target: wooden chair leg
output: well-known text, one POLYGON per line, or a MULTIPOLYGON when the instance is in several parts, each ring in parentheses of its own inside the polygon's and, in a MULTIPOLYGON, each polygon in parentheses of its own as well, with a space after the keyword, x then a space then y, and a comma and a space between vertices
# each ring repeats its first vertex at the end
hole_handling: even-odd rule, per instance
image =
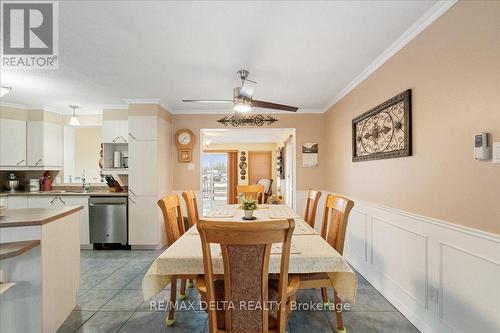
POLYGON ((168 316, 166 321, 166 325, 168 326, 172 326, 175 322, 175 309, 176 303, 177 283, 177 277, 175 276, 173 277, 172 277, 170 285, 171 289, 169 307, 168 316))
POLYGON ((181 280, 181 285, 179 297, 180 300, 184 300, 186 297, 186 291, 187 279, 183 278, 181 280))
POLYGON ((342 302, 335 290, 334 293, 334 297, 335 307, 337 326, 337 333, 345 333, 346 331, 343 323, 342 312, 342 302))
POLYGON ((190 279, 187 279, 187 288, 193 288, 193 284, 194 280, 190 279))
POLYGON ((326 287, 321 287, 322 298, 323 300, 324 305, 328 305, 329 303, 329 301, 327 289, 326 287))

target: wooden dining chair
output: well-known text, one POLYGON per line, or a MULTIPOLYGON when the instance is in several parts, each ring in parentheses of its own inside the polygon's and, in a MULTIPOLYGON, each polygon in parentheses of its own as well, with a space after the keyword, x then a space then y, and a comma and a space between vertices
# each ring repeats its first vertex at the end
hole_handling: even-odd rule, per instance
MULTIPOLYGON (((354 202, 348 198, 331 194, 327 194, 322 220, 321 236, 341 255, 343 255, 347 225, 350 212, 354 206, 354 202)), ((306 274, 300 275, 301 281, 300 289, 315 288, 321 288, 322 297, 325 304, 329 303, 327 288, 332 286, 329 278, 326 273, 316 273, 312 274, 306 274)), ((344 329, 341 307, 341 301, 334 289, 334 299, 337 323, 337 331, 341 333, 344 329)))
POLYGON ((191 190, 190 190, 182 192, 182 196, 185 202, 186 206, 189 227, 191 227, 197 224, 199 220, 198 206, 195 192, 191 190))
MULTIPOLYGON (((163 215, 167 239, 167 245, 170 246, 185 233, 183 217, 178 196, 175 194, 162 197, 157 203, 161 210, 163 215)), ((179 299, 185 299, 186 295, 185 291, 187 282, 187 277, 183 276, 172 276, 171 281, 171 293, 169 307, 169 312, 166 323, 169 327, 175 323, 175 307, 177 287, 177 279, 181 278, 181 286, 179 299)))
POLYGON ((321 196, 321 192, 314 190, 308 190, 307 193, 306 202, 306 206, 304 215, 304 219, 313 229, 315 225, 316 213, 318 204, 321 196))
POLYGON ((276 221, 240 223, 200 220, 197 225, 201 240, 205 274, 197 277, 197 285, 203 300, 207 301, 210 306, 207 307, 210 333, 241 332, 267 332, 284 333, 291 308, 291 301, 295 299, 295 295, 301 280, 295 275, 288 275, 291 239, 295 223, 293 219, 276 221), (279 279, 270 281, 268 271, 272 244, 283 243, 279 279), (214 273, 212 259, 211 244, 219 244, 221 248, 224 271, 223 279, 217 279, 214 273), (250 302, 263 305, 280 304, 271 309, 267 307, 241 308, 241 304, 251 304, 250 302), (228 305, 222 311, 213 305, 223 305, 228 305))
POLYGON ((238 185, 237 188, 237 193, 238 199, 243 196, 255 198, 258 202, 259 203, 263 204, 264 194, 264 186, 262 185, 254 184, 252 185, 238 185))

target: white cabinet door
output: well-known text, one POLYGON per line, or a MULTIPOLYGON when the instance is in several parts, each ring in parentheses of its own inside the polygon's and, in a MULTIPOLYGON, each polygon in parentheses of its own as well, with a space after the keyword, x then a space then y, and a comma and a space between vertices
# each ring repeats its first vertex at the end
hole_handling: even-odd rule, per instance
POLYGON ((27 208, 43 208, 58 207, 62 207, 64 206, 64 202, 62 197, 58 196, 29 196, 27 200, 28 204, 27 208))
POLYGON ((6 196, 0 196, 0 206, 8 206, 8 197, 6 196))
POLYGON ((89 234, 89 209, 88 202, 89 196, 61 196, 62 200, 64 201, 66 206, 83 206, 84 208, 80 212, 80 245, 90 245, 89 234))
POLYGON ((117 121, 111 120, 104 120, 103 123, 102 128, 103 142, 106 143, 112 143, 116 142, 116 141, 119 136, 119 125, 117 121))
POLYGON ((24 121, 7 119, 0 119, 0 166, 26 166, 26 158, 27 160, 26 151, 26 122, 24 121))
POLYGON ((43 166, 53 166, 58 167, 62 166, 62 127, 59 125, 54 123, 44 122, 44 147, 43 166))
POLYGON ((129 186, 130 194, 134 196, 149 195, 157 195, 157 185, 158 181, 157 176, 157 141, 153 140, 132 140, 129 144, 129 186))
POLYGON ((44 165, 44 121, 29 121, 27 124, 27 166, 40 166, 44 165))
POLYGON ((156 196, 139 196, 137 197, 129 197, 129 245, 158 245, 160 240, 159 235, 159 208, 157 205, 157 200, 156 196))
POLYGON ((9 195, 7 203, 8 209, 15 209, 28 208, 28 205, 27 196, 10 196, 9 195))
POLYGON ((157 132, 157 116, 129 116, 128 121, 129 141, 134 140, 156 140, 158 135, 157 132))
POLYGON ((119 124, 119 134, 120 142, 121 142, 125 143, 129 141, 129 131, 128 120, 121 120, 117 121, 119 124))

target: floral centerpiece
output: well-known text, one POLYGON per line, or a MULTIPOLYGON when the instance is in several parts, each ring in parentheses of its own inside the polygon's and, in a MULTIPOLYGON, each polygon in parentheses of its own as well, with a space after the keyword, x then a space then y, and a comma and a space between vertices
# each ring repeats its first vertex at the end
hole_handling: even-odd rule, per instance
POLYGON ((268 203, 271 204, 282 204, 283 202, 283 196, 280 194, 272 194, 268 199, 268 203))
POLYGON ((253 219, 253 212, 258 209, 257 200, 252 197, 243 197, 242 199, 241 197, 241 202, 240 206, 243 211, 244 209, 245 219, 253 219))

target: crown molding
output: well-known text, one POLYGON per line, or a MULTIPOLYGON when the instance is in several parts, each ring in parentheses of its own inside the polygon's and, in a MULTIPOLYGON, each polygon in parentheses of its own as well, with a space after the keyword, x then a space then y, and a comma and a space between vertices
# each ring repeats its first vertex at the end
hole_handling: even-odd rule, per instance
POLYGON ((42 110, 44 111, 57 112, 53 110, 48 106, 46 105, 27 105, 14 103, 4 102, 0 102, 0 106, 4 107, 8 107, 20 109, 25 110, 42 110))
POLYGON ((105 104, 103 105, 98 105, 96 108, 100 110, 108 109, 111 110, 127 110, 128 108, 128 104, 105 104))
POLYGON ((168 104, 164 102, 161 98, 151 98, 149 99, 122 99, 122 101, 128 105, 131 104, 154 104, 159 105, 166 109, 167 111, 171 112, 169 106, 168 108, 168 104))
POLYGON ((323 108, 323 112, 326 112, 361 83, 365 80, 380 67, 391 58, 400 50, 454 5, 459 1, 457 0, 440 0, 427 11, 408 29, 366 68, 353 80, 336 95, 323 108))

